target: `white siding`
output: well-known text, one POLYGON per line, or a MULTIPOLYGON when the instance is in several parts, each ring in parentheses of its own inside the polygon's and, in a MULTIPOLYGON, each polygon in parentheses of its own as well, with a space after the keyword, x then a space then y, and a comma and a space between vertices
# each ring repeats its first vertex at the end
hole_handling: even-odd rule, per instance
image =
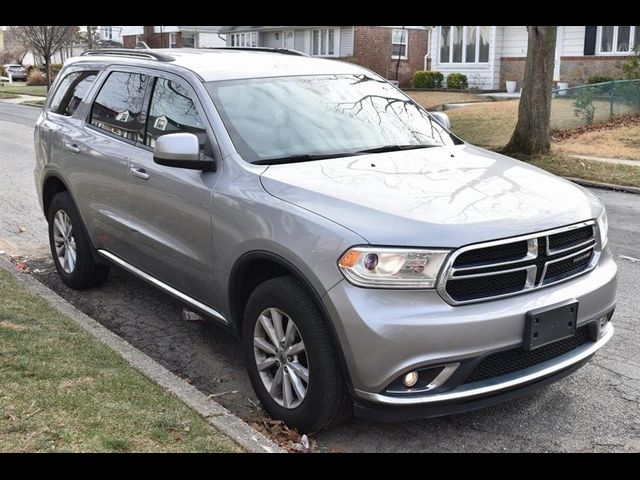
MULTIPOLYGON (((219 38, 217 33, 199 33, 198 44, 199 48, 211 48, 225 46, 226 42, 225 40, 219 38)), ((224 34, 220 35, 224 38, 225 36, 224 34)))
POLYGON ((305 35, 308 30, 295 30, 294 33, 294 49, 299 51, 306 52, 308 53, 306 48, 305 47, 305 35))
POLYGON ((492 70, 491 81, 486 84, 484 88, 493 89, 499 88, 500 78, 501 58, 503 55, 503 51, 505 32, 505 26, 493 26, 491 34, 493 41, 490 45, 489 59, 492 66, 492 70))
POLYGON ((584 54, 585 26, 564 26, 564 40, 562 56, 583 56, 584 54))
POLYGON ((526 57, 528 40, 528 35, 526 26, 504 26, 504 35, 502 43, 502 48, 501 57, 526 57))
POLYGON ((282 32, 262 32, 262 39, 259 46, 270 48, 282 48, 282 32), (276 34, 278 35, 278 39, 276 39, 276 34))
POLYGON ((341 26, 340 29, 340 42, 339 57, 349 57, 353 55, 354 51, 354 36, 355 26, 341 26))

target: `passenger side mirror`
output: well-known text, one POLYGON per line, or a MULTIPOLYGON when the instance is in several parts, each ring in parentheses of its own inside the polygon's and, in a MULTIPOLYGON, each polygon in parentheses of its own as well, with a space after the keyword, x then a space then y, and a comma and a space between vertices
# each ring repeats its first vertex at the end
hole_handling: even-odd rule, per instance
POLYGON ((443 127, 448 130, 449 130, 451 126, 450 121, 448 115, 442 112, 429 112, 430 115, 443 127))
POLYGON ((153 156, 154 161, 158 164, 171 167, 209 171, 213 171, 215 165, 213 159, 205 156, 201 152, 197 136, 191 133, 174 133, 161 136, 157 138, 153 156))

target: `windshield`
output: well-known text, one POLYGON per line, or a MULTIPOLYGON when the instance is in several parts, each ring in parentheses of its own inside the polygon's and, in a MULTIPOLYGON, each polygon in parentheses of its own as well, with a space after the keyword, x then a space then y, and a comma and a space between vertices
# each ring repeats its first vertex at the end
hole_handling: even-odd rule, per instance
POLYGON ((238 151, 246 161, 260 163, 312 160, 361 153, 454 145, 462 142, 450 134, 403 93, 385 81, 362 75, 323 75, 209 82, 206 86, 238 151))

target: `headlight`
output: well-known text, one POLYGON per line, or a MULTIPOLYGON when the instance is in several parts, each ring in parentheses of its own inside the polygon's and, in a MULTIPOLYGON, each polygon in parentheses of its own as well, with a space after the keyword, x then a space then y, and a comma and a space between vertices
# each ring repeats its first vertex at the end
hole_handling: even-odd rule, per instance
POLYGON ((599 232, 601 249, 604 249, 607 243, 608 237, 608 221, 607 216, 606 209, 603 204, 603 209, 600 215, 597 220, 598 228, 599 232))
POLYGON ((380 247, 354 247, 345 252, 338 262, 339 267, 346 278, 353 284, 364 287, 389 288, 433 288, 443 263, 449 252, 449 250, 403 249, 380 247))

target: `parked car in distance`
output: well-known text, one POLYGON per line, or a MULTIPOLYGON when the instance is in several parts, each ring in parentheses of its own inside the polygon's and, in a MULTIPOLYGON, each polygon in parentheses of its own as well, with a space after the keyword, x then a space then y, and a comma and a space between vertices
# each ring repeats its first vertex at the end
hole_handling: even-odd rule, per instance
POLYGON ((601 200, 586 189, 527 164, 465 143, 447 129, 446 115, 433 116, 380 76, 359 66, 284 50, 224 48, 209 50, 94 50, 66 61, 35 127, 36 185, 49 230, 51 253, 63 283, 80 290, 104 283, 111 266, 121 267, 182 301, 189 308, 231 329, 241 340, 249 376, 259 400, 270 415, 306 432, 329 428, 351 415, 382 420, 417 418, 471 410, 521 396, 568 375, 586 363, 613 335, 617 267, 607 246, 607 215, 601 200))
POLYGON ((26 70, 19 64, 4 64, 3 67, 7 76, 11 75, 12 80, 26 80, 27 76, 26 70))

